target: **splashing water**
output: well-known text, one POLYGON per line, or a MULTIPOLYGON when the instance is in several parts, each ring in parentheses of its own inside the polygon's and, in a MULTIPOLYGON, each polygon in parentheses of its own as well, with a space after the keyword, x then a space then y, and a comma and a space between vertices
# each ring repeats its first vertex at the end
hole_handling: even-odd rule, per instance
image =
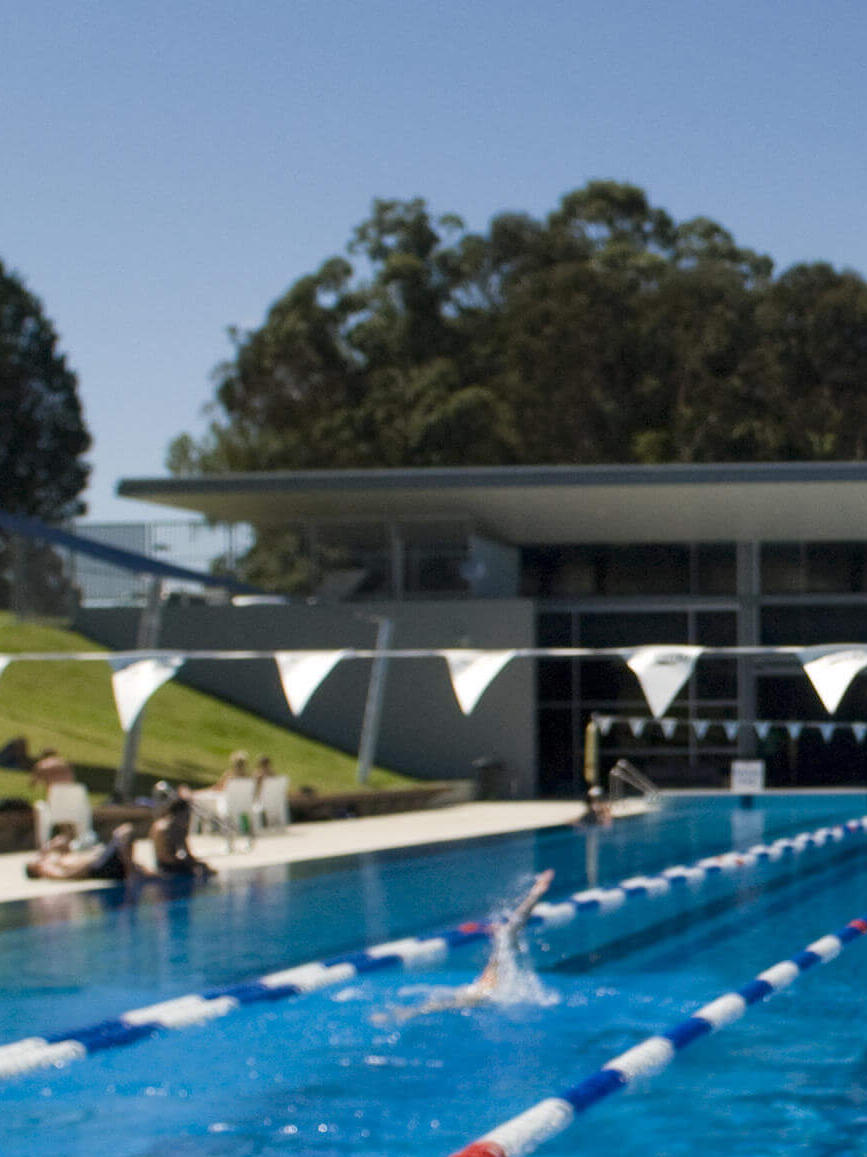
POLYGON ((546 989, 533 967, 530 955, 521 943, 517 944, 504 925, 498 925, 492 932, 492 958, 495 962, 496 972, 496 982, 490 993, 489 1002, 502 1005, 524 1004, 545 1007, 558 1003, 559 998, 556 993, 546 989))

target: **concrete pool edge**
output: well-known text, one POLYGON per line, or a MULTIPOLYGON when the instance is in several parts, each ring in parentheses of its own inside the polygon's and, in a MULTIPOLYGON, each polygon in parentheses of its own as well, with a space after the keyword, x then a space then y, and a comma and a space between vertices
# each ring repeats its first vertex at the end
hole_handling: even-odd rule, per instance
MULTIPOLYGON (((195 835, 189 840, 195 854, 209 861, 221 876, 276 865, 334 859, 338 857, 542 829, 572 823, 583 814, 584 804, 576 800, 558 801, 520 801, 478 802, 397 814, 318 822, 290 824, 284 833, 259 837, 250 851, 238 850, 228 853, 225 839, 216 835, 195 835)), ((0 854, 0 903, 104 889, 115 885, 99 880, 64 881, 28 879, 24 873, 25 864, 34 857, 33 851, 0 854)), ((643 813, 647 806, 639 799, 629 799, 613 805, 616 819, 643 813)), ((136 841, 135 856, 144 866, 153 866, 153 852, 149 841, 136 841)))

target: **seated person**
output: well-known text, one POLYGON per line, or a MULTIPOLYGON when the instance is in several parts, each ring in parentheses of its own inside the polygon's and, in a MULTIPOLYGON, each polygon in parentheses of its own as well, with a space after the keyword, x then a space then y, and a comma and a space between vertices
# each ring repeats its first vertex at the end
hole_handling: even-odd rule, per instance
POLYGON ((125 881, 137 878, 152 878, 153 874, 133 860, 133 828, 131 824, 125 823, 115 829, 109 842, 103 846, 83 851, 73 851, 71 847, 73 832, 65 831, 53 837, 41 850, 36 859, 25 865, 25 874, 32 879, 54 879, 58 880, 101 879, 117 881, 125 881))
POLYGON ((435 996, 415 1007, 396 1010, 396 1018, 400 1021, 434 1012, 472 1007, 492 1001, 495 997, 500 983, 502 969, 509 959, 513 959, 518 949, 518 936, 525 926, 536 904, 547 891, 554 876, 553 868, 540 873, 527 894, 505 921, 492 926, 491 931, 493 942, 489 958, 483 971, 471 984, 463 986, 444 996, 435 996))
POLYGON ((222 774, 210 790, 223 790, 226 785, 226 781, 233 778, 244 778, 249 776, 248 756, 245 751, 236 751, 231 754, 229 762, 229 766, 222 774))
POLYGON ((260 798, 263 780, 276 776, 277 774, 273 767, 270 757, 266 755, 260 755, 256 762, 254 772, 254 777, 256 782, 255 791, 255 799, 260 798))
POLYGON ((72 766, 60 756, 55 748, 46 748, 40 755, 31 770, 30 785, 35 786, 42 784, 47 789, 52 783, 75 783, 75 776, 72 766))
POLYGON ((192 877, 205 879, 215 874, 215 870, 206 863, 194 856, 188 845, 188 838, 192 807, 186 795, 180 794, 167 805, 164 813, 151 826, 149 834, 154 846, 158 874, 164 877, 192 877))

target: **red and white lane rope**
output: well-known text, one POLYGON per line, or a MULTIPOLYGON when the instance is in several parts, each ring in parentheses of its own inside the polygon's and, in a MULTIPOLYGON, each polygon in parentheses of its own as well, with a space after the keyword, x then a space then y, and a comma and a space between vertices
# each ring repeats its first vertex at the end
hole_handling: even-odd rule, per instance
POLYGON ((740 989, 726 993, 702 1007, 688 1018, 660 1034, 651 1037, 609 1061, 600 1069, 573 1087, 543 1100, 521 1114, 498 1126, 451 1157, 524 1157, 567 1128, 576 1117, 594 1104, 639 1078, 649 1076, 666 1067, 682 1049, 698 1038, 722 1028, 742 1017, 748 1008, 787 987, 802 973, 814 966, 834 959, 847 944, 863 936, 867 930, 867 916, 852 920, 836 933, 825 935, 794 956, 767 968, 740 989))

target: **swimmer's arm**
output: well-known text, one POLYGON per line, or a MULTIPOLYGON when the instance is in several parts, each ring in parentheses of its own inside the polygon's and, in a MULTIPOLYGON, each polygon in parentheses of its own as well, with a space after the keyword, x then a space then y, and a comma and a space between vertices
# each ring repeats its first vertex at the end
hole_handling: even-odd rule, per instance
POLYGON ((374 1018, 376 1022, 384 1022, 392 1020, 402 1023, 414 1018, 442 1011, 450 1011, 465 1008, 474 1007, 484 1002, 486 996, 485 992, 473 985, 446 996, 438 997, 433 997, 416 1006, 410 1006, 393 1009, 387 1014, 377 1014, 374 1018))
POLYGON ((532 911, 536 904, 549 888, 554 875, 553 869, 548 869, 537 877, 531 889, 509 917, 506 922, 506 927, 510 932, 515 933, 521 930, 527 922, 532 911))

